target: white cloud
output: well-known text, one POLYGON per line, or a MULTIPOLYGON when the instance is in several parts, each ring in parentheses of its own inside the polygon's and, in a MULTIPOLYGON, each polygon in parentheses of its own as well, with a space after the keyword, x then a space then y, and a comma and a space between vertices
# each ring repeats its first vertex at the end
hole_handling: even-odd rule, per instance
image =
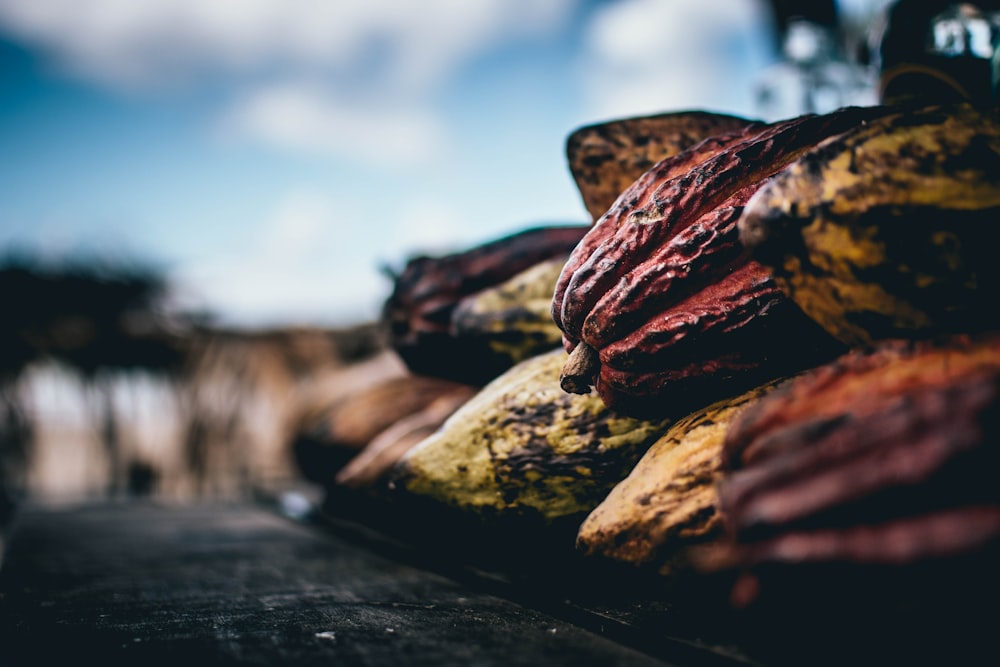
POLYGON ((434 105, 434 93, 467 61, 510 39, 542 36, 562 25, 574 4, 572 0, 422 0, 139 0, 0 0, 0 30, 41 49, 67 72, 116 90, 172 91, 186 84, 210 84, 214 95, 226 101, 218 123, 224 135, 286 151, 355 160, 377 166, 413 164, 445 150, 445 134, 434 105))
POLYGON ((382 255, 385 261, 398 268, 411 256, 417 254, 435 255, 454 252, 476 244, 481 240, 477 233, 476 225, 471 224, 466 212, 470 207, 465 202, 454 204, 442 199, 433 199, 424 195, 408 202, 404 210, 399 212, 390 225, 382 255))
POLYGON ((225 254, 200 257, 178 267, 173 279, 180 290, 178 297, 180 307, 206 308, 237 324, 266 325, 284 322, 320 323, 371 317, 377 311, 384 281, 372 259, 371 237, 358 222, 361 218, 356 206, 308 187, 286 192, 260 220, 251 221, 225 254))
POLYGON ((588 61, 583 70, 583 80, 592 118, 608 118, 693 108, 709 109, 752 115, 754 77, 769 59, 768 5, 759 0, 623 0, 606 6, 596 13, 586 35, 588 61))
POLYGON ((257 142, 275 148, 301 153, 346 157, 377 166, 399 166, 425 162, 436 152, 441 152, 446 141, 444 130, 433 115, 422 105, 407 106, 362 104, 356 100, 338 97, 334 91, 315 84, 296 84, 286 83, 257 89, 233 103, 228 111, 223 114, 219 124, 223 135, 257 142))
POLYGON ((304 254, 316 249, 317 244, 323 240, 324 232, 337 224, 337 216, 331 201, 319 193, 307 190, 292 191, 279 202, 270 219, 266 220, 257 235, 253 248, 256 253, 265 254, 280 261, 296 261, 304 254))
POLYGON ((285 66, 335 73, 372 65, 381 83, 420 87, 440 80, 468 57, 489 48, 502 39, 525 34, 542 34, 558 25, 572 6, 571 0, 476 0, 424 0, 420 3, 401 0, 332 1, 326 0, 46 0, 0 0, 0 28, 54 54, 62 65, 87 78, 117 85, 158 86, 165 82, 183 80, 204 72, 250 72, 285 66))
POLYGON ((177 308, 206 309, 239 326, 262 326, 291 322, 320 324, 366 321, 377 316, 392 284, 381 269, 401 270, 409 258, 418 254, 438 255, 466 249, 506 233, 479 219, 470 219, 467 205, 417 193, 396 204, 373 209, 363 196, 332 195, 317 189, 306 187, 284 193, 259 220, 249 220, 226 254, 196 257, 177 267, 171 279, 177 288, 177 308))

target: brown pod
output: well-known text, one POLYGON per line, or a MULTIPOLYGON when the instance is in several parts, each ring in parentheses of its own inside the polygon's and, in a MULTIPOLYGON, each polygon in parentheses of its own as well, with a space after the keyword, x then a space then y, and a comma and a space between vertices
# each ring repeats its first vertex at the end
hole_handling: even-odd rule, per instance
POLYGON ((686 150, 710 137, 748 132, 755 122, 741 117, 699 110, 688 110, 614 120, 581 127, 570 134, 566 143, 566 153, 569 167, 587 209, 595 222, 607 211, 622 192, 658 162, 686 150))
POLYGON ((400 273, 393 276, 393 288, 383 307, 381 319, 388 333, 389 344, 399 355, 412 373, 445 378, 468 384, 483 385, 513 365, 510 356, 496 352, 487 341, 462 335, 454 328, 453 313, 461 301, 484 290, 498 285, 545 260, 567 256, 589 227, 581 225, 553 225, 529 228, 465 250, 438 256, 420 256, 411 258, 400 273))
POLYGON ((901 109, 824 143, 772 179, 747 204, 738 225, 740 238, 754 258, 769 268, 780 287, 807 314, 845 344, 856 347, 891 338, 917 338, 1000 329, 1000 311, 994 305, 1000 285, 1000 266, 993 255, 1000 212, 1000 109, 985 110, 962 104, 901 109))
POLYGON ((437 430, 451 414, 478 392, 476 388, 469 386, 458 386, 441 394, 420 410, 400 419, 377 435, 336 474, 335 483, 345 487, 357 489, 372 489, 387 478, 392 468, 408 450, 437 430))
MULTIPOLYGON (((1000 334, 981 337, 961 336, 931 341, 888 341, 871 350, 855 351, 797 377, 738 416, 726 435, 719 486, 720 507, 731 543, 715 555, 715 567, 730 567, 746 572, 743 583, 734 588, 734 603, 746 605, 771 584, 769 577, 798 568, 829 564, 881 567, 920 564, 967 556, 1000 545, 1000 493, 993 477, 1000 457, 1000 425, 996 417, 1000 403, 1000 334)), ((949 576, 947 566, 935 571, 926 567, 921 576, 949 576)))
POLYGON ((587 517, 581 526, 577 538, 577 548, 589 557, 596 557, 672 578, 688 571, 687 552, 690 547, 719 539, 723 534, 715 482, 721 459, 721 448, 728 424, 743 410, 773 389, 774 384, 768 384, 694 412, 673 424, 647 451, 631 471, 587 517))
POLYGON ((337 471, 381 433, 397 422, 424 409, 440 397, 470 390, 469 386, 445 379, 413 375, 405 375, 386 379, 335 401, 324 409, 318 409, 304 419, 294 440, 293 449, 300 468, 307 478, 324 483, 332 482, 337 471))
POLYGON ((563 376, 567 391, 587 391, 594 386, 608 406, 628 414, 645 415, 651 411, 676 410, 677 415, 832 358, 845 348, 799 310, 778 288, 764 267, 750 258, 740 242, 737 224, 744 204, 773 175, 824 140, 887 112, 881 108, 845 108, 826 115, 807 115, 763 126, 754 135, 727 146, 678 174, 673 165, 685 163, 684 153, 657 165, 628 189, 577 245, 562 272, 553 297, 553 315, 569 349, 579 344, 594 351, 579 354, 597 363, 569 366, 563 376))

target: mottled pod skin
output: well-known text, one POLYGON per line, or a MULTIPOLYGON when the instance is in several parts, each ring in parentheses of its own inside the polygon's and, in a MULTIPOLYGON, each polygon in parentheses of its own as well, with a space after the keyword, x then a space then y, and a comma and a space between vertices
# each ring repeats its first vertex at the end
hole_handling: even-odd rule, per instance
POLYGON ((754 121, 731 115, 698 110, 686 110, 653 115, 620 119, 584 126, 571 133, 566 141, 566 154, 570 170, 587 209, 595 222, 605 213, 623 191, 658 162, 688 149, 709 137, 733 133, 747 133, 757 125, 754 121))
POLYGON ((494 380, 452 414, 436 432, 409 450, 393 470, 392 483, 399 493, 487 521, 520 516, 545 523, 568 517, 582 517, 596 506, 618 482, 625 477, 646 450, 670 424, 665 420, 643 420, 625 417, 608 410, 596 396, 568 394, 559 387, 559 373, 567 354, 558 348, 519 363, 494 380))
POLYGON ((426 409, 430 405, 443 397, 471 394, 475 387, 446 379, 408 374, 389 378, 372 384, 303 415, 301 424, 293 439, 291 447, 299 469, 307 479, 326 485, 331 484, 339 470, 352 458, 365 448, 381 433, 396 423, 426 409))
POLYGON ((845 348, 802 313, 783 293, 764 266, 750 258, 739 238, 737 223, 748 200, 768 179, 821 142, 888 112, 882 107, 849 108, 823 115, 807 115, 759 127, 748 137, 736 135, 707 140, 712 150, 696 147, 659 163, 627 189, 573 250, 553 295, 553 318, 563 331, 565 348, 574 352, 563 374, 564 388, 578 393, 595 388, 609 407, 637 416, 674 409, 679 416, 709 403, 830 359, 845 348))
POLYGON ((589 227, 584 225, 553 225, 529 228, 472 248, 438 256, 419 256, 410 259, 400 273, 393 276, 393 289, 383 306, 382 319, 391 346, 413 373, 450 379, 481 386, 520 360, 490 346, 496 335, 480 336, 470 324, 457 331, 453 321, 454 311, 462 300, 500 284, 545 260, 567 256, 589 227))
POLYGON ((556 282, 569 253, 537 263, 503 282, 462 299, 452 313, 452 334, 456 338, 492 351, 498 358, 509 359, 511 365, 538 354, 561 346, 562 332, 554 323, 551 316, 551 297, 556 282))
POLYGON ((654 572, 661 576, 674 577, 688 573, 687 552, 690 547, 718 540, 723 536, 722 521, 719 515, 716 479, 721 462, 722 446, 728 426, 739 413, 773 389, 777 383, 769 383, 732 398, 714 403, 677 421, 647 451, 632 470, 585 519, 577 535, 576 547, 588 557, 599 558, 654 572))
MULTIPOLYGON (((961 336, 925 341, 886 340, 875 348, 855 351, 798 376, 742 412, 730 426, 725 439, 718 486, 720 509, 731 543, 716 555, 716 562, 744 573, 733 589, 733 602, 744 607, 771 584, 781 594, 780 573, 815 565, 904 566, 971 554, 1000 545, 1000 492, 995 475, 1000 458, 1000 334, 977 337, 961 336)), ((924 568, 921 576, 948 576, 948 571, 924 568)))
POLYGON ((738 224, 741 239, 756 260, 768 266, 781 288, 809 315, 840 340, 853 347, 892 337, 922 337, 1000 328, 1000 311, 995 304, 1000 282, 1000 268, 995 249, 1000 210, 1000 119, 995 111, 984 111, 965 104, 904 109, 834 138, 798 160, 760 189, 747 205, 738 224))

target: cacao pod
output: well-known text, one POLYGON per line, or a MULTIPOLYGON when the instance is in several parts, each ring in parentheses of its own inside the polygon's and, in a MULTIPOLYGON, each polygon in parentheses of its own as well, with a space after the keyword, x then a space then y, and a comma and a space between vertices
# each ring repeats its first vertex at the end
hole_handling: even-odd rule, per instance
POLYGON ((407 451, 439 428, 449 416, 476 393, 476 389, 470 386, 460 385, 438 396, 420 410, 400 419, 378 434, 335 475, 335 483, 348 488, 380 491, 375 487, 385 480, 392 468, 407 451))
POLYGON ((670 424, 663 420, 641 420, 619 416, 606 408, 597 397, 566 394, 559 386, 558 376, 567 354, 558 348, 519 363, 494 380, 452 414, 438 431, 408 451, 392 473, 394 487, 408 496, 425 498, 488 522, 508 518, 527 517, 531 522, 548 523, 571 517, 580 519, 603 499, 610 489, 625 477, 645 450, 670 424))
POLYGON ((575 247, 561 275, 553 297, 553 318, 563 331, 566 348, 574 350, 561 378, 566 391, 587 392, 593 385, 608 407, 639 417, 668 407, 679 416, 712 402, 819 363, 843 351, 843 346, 808 318, 781 291, 763 265, 751 259, 739 240, 737 225, 744 203, 772 176, 820 142, 888 112, 883 107, 851 108, 822 115, 811 114, 767 125, 754 134, 735 143, 722 141, 713 154, 683 152, 658 164, 628 189, 575 247))
MULTIPOLYGON (((1000 494, 993 474, 1000 462, 1000 334, 979 337, 961 336, 925 341, 886 340, 873 349, 856 350, 794 378, 738 415, 726 433, 719 479, 719 505, 729 539, 714 555, 701 561, 741 572, 733 587, 733 604, 746 607, 760 595, 780 598, 804 587, 816 590, 823 586, 812 578, 836 565, 845 568, 842 581, 848 596, 863 592, 878 604, 880 587, 895 579, 915 597, 954 588, 957 562, 965 569, 977 565, 979 573, 992 572, 1000 541, 1000 494)), ((827 590, 832 599, 842 594, 827 590)))
POLYGON ((995 296, 1000 286, 1000 263, 993 257, 994 227, 1000 217, 1000 120, 996 111, 983 111, 968 105, 905 108, 847 132, 808 153, 760 189, 746 207, 738 224, 741 239, 756 259, 771 269, 779 286, 809 315, 840 340, 855 347, 880 339, 922 337, 1000 328, 1000 311, 995 306, 995 296))
POLYGON ((547 352, 561 345, 562 333, 551 318, 551 298, 556 283, 568 254, 543 261, 501 283, 464 298, 456 307, 452 316, 452 331, 456 338, 492 351, 500 358, 509 360, 512 365, 543 352, 547 352))
POLYGON ((388 378, 364 387, 353 393, 340 397, 324 408, 315 410, 303 417, 292 444, 293 453, 300 470, 307 479, 324 484, 333 483, 336 472, 361 451, 378 435, 400 420, 422 410, 439 398, 467 391, 467 385, 444 379, 407 374, 388 378))
POLYGON ((585 206, 594 221, 598 220, 612 205, 621 193, 658 162, 681 152, 710 137, 748 132, 754 121, 730 115, 698 110, 688 110, 608 121, 589 125, 576 129, 567 138, 566 151, 569 167, 585 206))
POLYGON ((688 569, 686 554, 688 547, 720 539, 722 535, 722 521, 719 515, 716 481, 726 429, 736 415, 773 389, 775 384, 771 383, 700 409, 673 424, 647 451, 632 470, 584 520, 577 537, 577 547, 588 557, 600 557, 639 568, 652 569, 662 576, 675 576, 688 569))
MULTIPOLYGON (((473 322, 465 320, 462 331, 457 331, 453 319, 456 308, 463 300, 507 281, 545 260, 566 257, 589 227, 581 225, 555 225, 529 228, 465 250, 439 256, 419 256, 410 259, 401 272, 393 277, 393 288, 383 307, 382 318, 390 346, 414 374, 443 378, 480 386, 491 380, 515 363, 524 352, 516 347, 514 357, 509 356, 512 346, 497 351, 493 344, 504 336, 488 331, 480 333, 473 322)), ((512 338, 520 337, 528 350, 535 338, 516 328, 512 338)), ((499 319, 493 318, 490 327, 499 319)))

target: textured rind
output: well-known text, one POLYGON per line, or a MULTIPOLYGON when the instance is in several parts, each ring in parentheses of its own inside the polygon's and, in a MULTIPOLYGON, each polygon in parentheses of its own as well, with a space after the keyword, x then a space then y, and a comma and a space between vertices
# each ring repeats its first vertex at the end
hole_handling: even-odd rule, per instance
MULTIPOLYGON (((728 145, 678 174, 669 165, 685 163, 684 153, 655 167, 623 194, 574 249, 560 277, 553 298, 553 315, 563 332, 566 350, 581 342, 599 353, 600 366, 592 382, 609 407, 641 417, 659 405, 675 406, 680 414, 733 393, 827 360, 845 348, 791 304, 763 266, 751 259, 740 242, 737 224, 745 202, 776 173, 822 141, 889 112, 884 107, 844 108, 826 115, 807 115, 761 127, 749 137, 728 145)), ((586 389, 587 381, 566 382, 568 390, 586 389)))
POLYGON ((755 121, 731 115, 698 110, 685 110, 654 115, 620 119, 584 126, 571 133, 566 141, 566 154, 570 171, 581 194, 585 206, 595 221, 607 211, 621 193, 656 163, 687 149, 709 137, 742 131, 755 124, 755 121))
POLYGON ((485 289, 460 301, 452 316, 452 330, 455 338, 481 344, 499 356, 510 359, 510 365, 561 346, 562 333, 551 318, 551 297, 555 283, 569 254, 542 261, 494 287, 485 289))
POLYGON ((722 522, 718 513, 718 500, 715 482, 721 459, 721 450, 727 427, 733 418, 748 406, 773 389, 776 383, 770 383, 696 411, 673 424, 649 449, 632 470, 587 517, 581 526, 577 538, 577 548, 589 557, 599 557, 643 568, 652 568, 665 577, 674 575, 686 569, 685 554, 688 547, 717 539, 722 536, 722 522))
POLYGON ((303 428, 316 440, 332 446, 362 449, 379 433, 400 419, 423 409, 440 396, 466 389, 466 385, 446 379, 412 375, 404 375, 383 380, 340 399, 309 417, 303 428))
POLYGON ((590 512, 627 473, 650 445, 670 424, 665 420, 640 420, 620 416, 608 411, 597 396, 568 394, 559 389, 558 376, 567 354, 558 349, 525 360, 490 383, 452 415, 437 432, 409 450, 393 472, 393 485, 401 492, 418 496, 466 513, 482 516, 529 516, 547 521, 590 512))
MULTIPOLYGON (((652 254, 679 233, 716 209, 727 207, 732 196, 743 202, 769 178, 821 141, 886 113, 882 108, 852 108, 824 115, 808 115, 774 123, 676 174, 670 167, 671 160, 650 170, 664 175, 650 180, 642 179, 621 196, 616 203, 587 233, 571 254, 554 296, 561 302, 553 307, 557 322, 570 339, 579 340, 585 319, 596 303, 628 273, 635 271, 650 275, 675 268, 670 264, 654 261, 646 264, 652 254)), ((683 161, 684 153, 674 159, 683 161)))
POLYGON ((964 104, 905 109, 838 136, 799 159, 758 191, 746 207, 738 224, 740 238, 756 258, 773 272, 777 282, 801 309, 844 343, 854 346, 892 337, 923 337, 1000 328, 1000 310, 995 308, 995 294, 1000 285, 1000 267, 993 250, 1000 211, 1000 122, 995 112, 986 112, 964 104))
MULTIPOLYGON (((340 391, 333 400, 310 408, 300 418, 289 443, 290 453, 302 477, 330 489, 338 473, 384 431, 420 412, 441 398, 474 391, 475 387, 440 378, 409 375, 400 367, 400 375, 372 379, 351 391, 340 391)), ((368 375, 377 374, 379 370, 373 367, 359 367, 356 371, 368 375)), ((345 374, 343 382, 350 383, 353 378, 345 374)))
POLYGON ((843 347, 802 314, 755 265, 746 264, 699 294, 664 313, 654 314, 647 323, 626 337, 599 350, 600 372, 596 379, 596 391, 610 408, 636 416, 663 414, 682 415, 715 400, 822 363, 844 351, 843 347))
POLYGON ((438 429, 449 416, 476 393, 475 387, 461 385, 436 397, 423 408, 396 421, 373 437, 367 445, 338 471, 334 479, 335 484, 354 489, 363 489, 378 493, 382 491, 382 485, 394 465, 411 448, 438 429))
POLYGON ((584 225, 552 225, 529 228, 462 251, 436 256, 420 256, 411 258, 400 273, 393 277, 393 289, 383 305, 381 318, 390 345, 414 374, 440 377, 481 386, 511 366, 513 361, 504 354, 498 354, 480 338, 467 340, 456 335, 452 320, 455 309, 463 299, 504 282, 547 259, 567 256, 589 227, 584 225))
POLYGON ((640 176, 626 189, 619 196, 608 210, 582 238, 573 250, 563 269, 553 294, 552 311, 553 318, 564 332, 563 307, 569 282, 578 264, 601 248, 619 229, 622 213, 639 206, 661 184, 669 182, 686 174, 702 163, 717 156, 726 150, 745 141, 748 136, 758 134, 761 128, 755 124, 742 130, 710 137, 679 153, 662 160, 640 176))
POLYGON ((1000 493, 993 477, 1000 459, 997 443, 1000 439, 1000 334, 957 336, 929 341, 885 341, 874 349, 855 351, 795 378, 739 414, 726 433, 718 487, 720 507, 730 544, 714 556, 716 563, 746 572, 748 577, 758 579, 754 587, 736 586, 736 603, 748 604, 754 597, 745 590, 765 589, 777 566, 791 567, 820 564, 903 565, 969 555, 1000 544, 1000 493))

